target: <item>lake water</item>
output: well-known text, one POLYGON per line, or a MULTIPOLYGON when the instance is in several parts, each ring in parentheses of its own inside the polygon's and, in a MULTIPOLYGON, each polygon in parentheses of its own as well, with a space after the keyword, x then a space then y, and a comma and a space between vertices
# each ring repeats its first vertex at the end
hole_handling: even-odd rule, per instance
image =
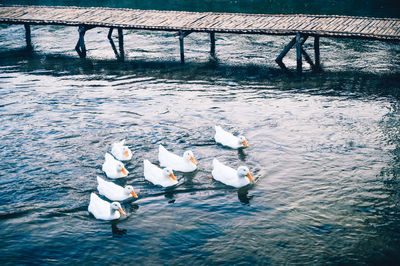
MULTIPOLYGON (((117 63, 106 37, 107 29, 92 29, 86 33, 87 60, 79 59, 74 49, 78 34, 74 27, 32 26, 33 53, 24 51, 24 30, 22 26, 0 25, 0 216, 0 264, 59 264, 76 263, 95 264, 184 265, 232 264, 239 265, 328 264, 399 264, 400 236, 400 48, 398 44, 370 41, 321 38, 322 73, 312 74, 307 67, 303 76, 287 76, 273 61, 291 37, 220 34, 216 35, 218 62, 209 61, 209 39, 206 34, 194 33, 185 38, 186 65, 180 66, 178 40, 172 33, 141 31, 124 31, 127 62, 117 63), (127 166, 130 174, 118 184, 133 184, 139 199, 122 204, 129 216, 119 221, 109 222, 97 220, 87 212, 90 193, 96 190, 96 175, 105 177, 100 167, 112 143, 124 138, 134 154, 127 166), (179 155, 191 148, 199 164, 199 170, 191 174, 176 173, 180 183, 177 187, 166 189, 149 184, 143 178, 143 158, 157 163, 157 150, 159 143, 179 155), (231 166, 247 165, 256 181, 252 186, 237 190, 210 179, 213 157, 231 166), (240 152, 216 145, 213 138, 215 124, 247 137, 250 147, 240 152)), ((264 1, 206 1, 207 7, 194 1, 151 1, 115 4, 110 1, 82 2, 74 1, 75 5, 187 10, 265 13, 307 13, 306 5, 293 6, 290 1, 274 4, 268 10, 264 1)), ((333 13, 355 15, 394 15, 391 4, 385 2, 375 9, 375 1, 358 11, 320 2, 313 0, 309 6, 310 13, 333 13)), ((290 69, 295 69, 295 56, 292 51, 284 61, 290 69)), ((48 4, 42 1, 26 1, 22 3, 48 4)), ((62 1, 53 1, 49 4, 67 4, 62 1)), ((361 1, 350 1, 354 7, 361 1)), ((312 45, 305 46, 311 52, 312 45)))

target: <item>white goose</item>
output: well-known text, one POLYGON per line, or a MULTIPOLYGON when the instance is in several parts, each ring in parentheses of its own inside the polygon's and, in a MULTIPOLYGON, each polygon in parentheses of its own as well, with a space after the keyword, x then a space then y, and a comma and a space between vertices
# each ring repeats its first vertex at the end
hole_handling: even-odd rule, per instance
POLYGON ((97 180, 98 184, 97 188, 100 194, 106 197, 110 200, 115 201, 122 201, 132 197, 137 198, 139 198, 138 197, 134 190, 132 186, 128 185, 129 186, 122 187, 112 182, 107 181, 98 176, 97 175, 97 180))
POLYGON ((123 144, 125 144, 125 140, 121 140, 123 141, 117 142, 112 144, 111 152, 113 156, 117 159, 121 161, 124 161, 131 160, 132 156, 132 152, 131 151, 128 147, 123 144))
POLYGON ((159 151, 158 158, 161 166, 164 167, 169 167, 173 169, 174 170, 182 172, 192 172, 196 170, 197 168, 197 162, 194 157, 193 152, 189 150, 184 152, 183 157, 181 157, 167 150, 161 145, 159 145, 159 151))
POLYGON ((123 163, 115 159, 111 154, 107 153, 105 155, 105 160, 102 166, 102 170, 106 173, 107 177, 115 179, 116 178, 120 178, 125 177, 127 176, 129 172, 125 168, 123 163))
POLYGON ((92 191, 90 198, 90 202, 88 207, 88 211, 93 214, 96 219, 107 220, 112 220, 119 219, 121 215, 121 214, 126 215, 126 214, 122 209, 122 208, 120 204, 121 203, 115 202, 110 203, 104 200, 103 200, 97 195, 93 192, 92 191))
POLYGON ((241 135, 239 136, 235 136, 229 132, 226 131, 219 126, 215 126, 215 130, 216 132, 214 138, 216 142, 221 144, 221 145, 229 147, 233 149, 245 148, 249 146, 245 137, 241 135))
POLYGON ((176 178, 173 173, 172 169, 168 167, 163 169, 161 169, 157 166, 153 164, 145 158, 144 163, 144 173, 145 179, 156 185, 160 185, 164 187, 167 187, 172 186, 177 184, 178 182, 176 178))
POLYGON ((250 181, 254 181, 254 180, 250 173, 248 168, 244 166, 241 166, 236 170, 223 164, 216 159, 213 160, 213 165, 212 176, 217 180, 227 185, 232 186, 238 188, 248 185, 250 181))

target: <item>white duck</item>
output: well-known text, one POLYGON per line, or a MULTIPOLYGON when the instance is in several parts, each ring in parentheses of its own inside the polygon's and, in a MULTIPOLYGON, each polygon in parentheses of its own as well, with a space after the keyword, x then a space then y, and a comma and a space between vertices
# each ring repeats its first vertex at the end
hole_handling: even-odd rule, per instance
POLYGON ((212 176, 217 180, 227 185, 232 186, 238 188, 248 185, 250 181, 254 181, 254 180, 250 173, 248 168, 244 166, 241 166, 236 170, 223 164, 216 159, 213 160, 213 165, 212 176))
POLYGON ((102 170, 106 173, 107 177, 115 179, 116 178, 120 178, 125 177, 127 176, 129 172, 125 168, 123 163, 115 159, 111 154, 107 153, 105 155, 105 160, 102 166, 102 170))
POLYGON ((113 156, 117 159, 121 161, 124 161, 131 160, 132 156, 132 152, 131 151, 128 147, 123 144, 125 144, 125 140, 121 140, 123 141, 117 142, 112 144, 111 152, 113 156))
POLYGON ((145 158, 144 163, 144 173, 145 179, 156 185, 160 185, 164 187, 167 187, 172 186, 177 184, 178 182, 176 178, 173 173, 172 169, 168 167, 163 169, 161 169, 157 166, 153 164, 145 158))
POLYGON ((219 126, 215 126, 215 130, 216 132, 214 138, 216 142, 221 144, 221 145, 229 147, 233 149, 245 148, 249 146, 245 137, 241 135, 239 136, 235 136, 229 132, 226 131, 219 126))
POLYGON ((98 176, 97 175, 97 180, 98 184, 97 188, 100 194, 106 197, 110 200, 115 201, 122 201, 132 197, 138 198, 138 197, 134 190, 132 186, 128 185, 129 186, 122 187, 112 182, 107 181, 98 176))
POLYGON ((164 167, 169 167, 173 169, 174 170, 182 172, 192 172, 196 170, 197 168, 197 162, 194 157, 193 152, 189 150, 184 152, 183 157, 181 157, 167 150, 161 145, 159 145, 159 151, 158 158, 161 166, 164 167))
POLYGON ((121 215, 121 214, 126 215, 126 214, 122 209, 122 208, 120 204, 121 203, 115 202, 110 203, 104 200, 103 200, 97 195, 93 192, 92 191, 90 198, 90 202, 88 207, 88 211, 94 215, 96 219, 107 220, 112 220, 119 219, 121 215))

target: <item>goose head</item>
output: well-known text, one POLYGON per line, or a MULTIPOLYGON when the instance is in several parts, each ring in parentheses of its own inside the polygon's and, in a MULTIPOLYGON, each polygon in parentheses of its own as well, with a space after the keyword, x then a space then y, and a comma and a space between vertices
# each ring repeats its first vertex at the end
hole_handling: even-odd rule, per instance
POLYGON ((197 161, 195 159, 192 151, 188 150, 189 151, 184 152, 183 157, 185 160, 190 161, 195 165, 197 165, 197 161))
POLYGON ((127 171, 123 164, 119 162, 116 167, 117 168, 117 172, 120 173, 122 172, 125 176, 129 173, 127 171))
POLYGON ((167 178, 170 178, 175 181, 177 180, 173 173, 173 170, 169 167, 167 167, 163 169, 162 172, 163 176, 167 178))
POLYGON ((120 203, 116 202, 112 202, 110 205, 111 209, 114 213, 114 211, 119 211, 121 214, 126 215, 126 214, 123 210, 120 203))
POLYGON ((243 147, 247 147, 249 146, 245 137, 241 135, 239 137, 238 135, 239 145, 243 147))
POLYGON ((134 198, 138 198, 138 197, 133 188, 131 185, 126 186, 124 188, 124 192, 127 194, 131 194, 134 198))
POLYGON ((237 173, 239 177, 239 178, 243 178, 247 177, 250 181, 254 181, 254 179, 250 173, 249 169, 245 166, 241 166, 237 169, 237 173))
POLYGON ((122 151, 125 157, 128 158, 129 158, 129 150, 127 146, 123 146, 122 149, 122 151))

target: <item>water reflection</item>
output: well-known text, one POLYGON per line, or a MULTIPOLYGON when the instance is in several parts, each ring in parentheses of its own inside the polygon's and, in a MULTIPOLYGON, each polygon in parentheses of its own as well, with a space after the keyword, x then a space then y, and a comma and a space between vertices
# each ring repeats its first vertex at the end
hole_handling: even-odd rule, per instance
MULTIPOLYGON (((122 220, 124 220, 130 217, 139 209, 139 205, 131 202, 127 203, 125 202, 123 205, 123 207, 127 215, 122 220)), ((121 220, 114 220, 111 223, 111 227, 113 236, 116 237, 121 237, 127 233, 127 229, 120 229, 118 226, 121 220)))
POLYGON ((241 161, 245 162, 246 160, 247 155, 244 150, 245 149, 238 149, 238 156, 241 161))
POLYGON ((167 200, 168 198, 168 203, 170 204, 175 203, 175 201, 174 196, 176 192, 175 192, 174 188, 167 188, 165 189, 165 193, 164 195, 167 200))
MULTIPOLYGON (((114 60, 82 60, 73 56, 57 55, 46 54, 28 53, 24 50, 9 50, 0 52, 0 66, 13 65, 15 71, 21 71, 26 73, 33 72, 37 75, 52 75, 56 77, 62 76, 66 79, 72 78, 76 75, 95 75, 99 73, 103 73, 98 79, 113 81, 115 73, 122 71, 134 74, 136 78, 154 76, 161 80, 174 80, 178 82, 182 82, 202 80, 211 84, 216 80, 232 80, 241 83, 250 82, 249 87, 256 80, 255 86, 261 91, 276 88, 304 93, 337 96, 348 96, 367 95, 400 97, 400 89, 398 85, 400 81, 400 76, 395 74, 400 68, 394 56, 390 59, 394 61, 391 73, 380 73, 375 70, 371 69, 374 73, 365 73, 349 69, 343 70, 332 69, 320 74, 314 74, 305 72, 301 78, 293 78, 284 73, 274 65, 270 66, 247 64, 243 62, 239 65, 220 64, 211 69, 207 64, 196 62, 188 62, 183 68, 178 61, 149 61, 137 59, 121 63, 114 60), (343 82, 345 80, 350 82, 343 82)), ((208 145, 215 142, 207 141, 200 145, 208 145)), ((353 68, 352 62, 347 63, 353 68)), ((240 154, 241 158, 245 158, 243 154, 240 154)))
POLYGON ((131 203, 128 203, 124 204, 125 209, 126 209, 128 214, 131 215, 135 213, 139 208, 139 205, 135 203, 129 202, 131 203))
POLYGON ((118 221, 113 221, 111 224, 112 233, 114 237, 121 237, 127 233, 127 229, 120 229, 117 227, 118 221))
POLYGON ((249 190, 249 188, 242 188, 240 189, 239 189, 237 193, 238 193, 238 197, 239 201, 243 203, 244 204, 250 204, 250 201, 253 197, 253 195, 248 196, 249 190))

